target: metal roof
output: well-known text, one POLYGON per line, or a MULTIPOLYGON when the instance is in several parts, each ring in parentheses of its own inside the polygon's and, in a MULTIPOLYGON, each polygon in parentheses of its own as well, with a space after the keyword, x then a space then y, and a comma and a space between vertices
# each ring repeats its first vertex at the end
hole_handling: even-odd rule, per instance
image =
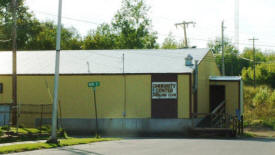
MULTIPOLYGON (((106 74, 110 73, 119 74, 123 73, 123 65, 124 67, 124 73, 188 73, 193 72, 194 66, 185 66, 185 58, 189 53, 193 58, 193 64, 195 60, 201 61, 210 49, 186 49, 164 50, 165 49, 149 50, 146 49, 142 50, 67 50, 61 51, 60 60, 60 74, 87 74, 91 73, 98 74, 106 74), (123 63, 123 54, 124 56, 124 66, 123 63)), ((17 74, 53 74, 55 67, 55 51, 18 51, 17 56, 17 74)), ((12 74, 12 55, 11 50, 7 52, 0 52, 0 74, 12 74)))
POLYGON ((241 76, 211 76, 210 75, 209 80, 218 81, 241 81, 242 80, 241 76))

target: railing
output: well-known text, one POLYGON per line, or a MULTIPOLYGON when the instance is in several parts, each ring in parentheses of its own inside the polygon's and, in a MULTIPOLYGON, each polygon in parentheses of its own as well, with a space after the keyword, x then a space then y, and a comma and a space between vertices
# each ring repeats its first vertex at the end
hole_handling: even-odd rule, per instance
POLYGON ((243 116, 240 117, 234 116, 230 114, 225 112, 225 102, 223 101, 210 113, 192 113, 190 114, 192 121, 192 125, 193 129, 195 127, 194 122, 194 118, 196 118, 201 116, 205 117, 196 125, 196 127, 203 128, 231 128, 234 135, 239 135, 243 134, 243 116))

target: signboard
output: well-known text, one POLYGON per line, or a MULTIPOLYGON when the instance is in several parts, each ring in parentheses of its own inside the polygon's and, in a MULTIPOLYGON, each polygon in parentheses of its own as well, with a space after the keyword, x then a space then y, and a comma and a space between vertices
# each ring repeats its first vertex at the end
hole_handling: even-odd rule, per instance
POLYGON ((177 99, 177 82, 152 82, 152 99, 177 99))
POLYGON ((96 82, 88 82, 88 87, 99 87, 100 86, 100 82, 98 81, 94 81, 96 82))

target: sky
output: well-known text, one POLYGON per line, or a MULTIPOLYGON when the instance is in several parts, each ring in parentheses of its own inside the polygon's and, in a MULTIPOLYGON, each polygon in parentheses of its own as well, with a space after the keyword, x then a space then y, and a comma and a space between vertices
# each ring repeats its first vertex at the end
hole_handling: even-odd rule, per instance
MULTIPOLYGON (((175 23, 186 21, 194 21, 196 26, 190 25, 187 29, 187 34, 190 45, 199 47, 200 48, 206 48, 209 41, 221 36, 221 23, 224 19, 225 31, 224 30, 225 36, 234 42, 235 0, 145 0, 147 5, 150 6, 149 16, 152 21, 153 30, 158 33, 158 43, 162 43, 165 37, 167 37, 169 33, 173 34, 177 41, 183 40, 184 36, 183 29, 180 27, 175 27, 175 23)), ((256 43, 256 47, 268 52, 275 49, 275 17, 274 13, 275 7, 275 0, 239 0, 239 47, 241 51, 244 47, 252 47, 252 42, 247 40, 254 37, 259 39, 256 43)), ((85 36, 89 30, 94 29, 101 23, 110 23, 118 9, 121 7, 121 0, 63 0, 62 19, 62 24, 66 27, 73 27, 77 29, 82 36, 85 36)), ((58 0, 26 0, 26 4, 39 20, 43 21, 50 20, 56 22, 57 18, 58 4, 58 0)))

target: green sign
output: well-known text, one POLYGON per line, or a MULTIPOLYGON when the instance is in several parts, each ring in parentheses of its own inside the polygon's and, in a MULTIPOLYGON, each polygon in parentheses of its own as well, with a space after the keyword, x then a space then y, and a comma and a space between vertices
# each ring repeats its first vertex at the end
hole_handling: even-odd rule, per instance
POLYGON ((100 82, 98 81, 94 81, 96 82, 88 82, 88 87, 99 87, 100 86, 100 82))

